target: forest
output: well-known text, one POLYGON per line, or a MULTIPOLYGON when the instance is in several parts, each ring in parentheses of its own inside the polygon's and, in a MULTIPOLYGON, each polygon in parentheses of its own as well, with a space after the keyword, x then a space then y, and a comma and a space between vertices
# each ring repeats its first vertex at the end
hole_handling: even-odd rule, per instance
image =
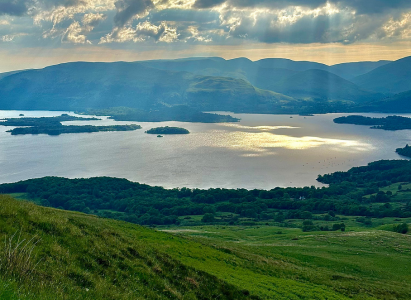
POLYGON ((93 117, 89 118, 78 117, 65 114, 60 115, 62 116, 50 117, 28 118, 29 117, 19 118, 8 118, 1 122, 0 125, 7 126, 12 126, 17 127, 7 131, 14 135, 38 134, 57 135, 71 133, 88 133, 104 131, 133 131, 141 128, 141 126, 132 124, 130 125, 121 125, 101 126, 85 125, 81 126, 75 125, 64 125, 60 122, 73 121, 88 121, 101 120, 93 117))
POLYGON ((400 130, 411 129, 411 118, 404 117, 398 116, 388 116, 384 118, 375 118, 356 115, 341 117, 334 119, 334 122, 338 124, 343 124, 366 125, 372 125, 371 129, 378 129, 389 130, 393 131, 400 130))
POLYGON ((107 131, 133 131, 138 129, 142 129, 140 125, 131 124, 129 125, 122 125, 100 126, 86 125, 78 126, 72 125, 68 126, 60 125, 52 126, 48 127, 44 126, 22 127, 18 127, 8 131, 13 135, 22 135, 31 134, 35 135, 39 134, 56 135, 72 133, 89 133, 107 131))
MULTIPOLYGON (((411 182, 411 162, 406 160, 383 160, 371 163, 366 166, 353 168, 346 172, 340 172, 319 176, 318 181, 329 185, 328 187, 276 188, 269 190, 224 189, 214 188, 206 190, 183 188, 168 189, 131 182, 125 179, 102 177, 86 179, 69 179, 57 177, 47 177, 0 185, 0 192, 6 194, 23 193, 31 200, 44 206, 83 212, 145 225, 156 225, 179 224, 182 217, 203 216, 202 223, 243 224, 258 221, 273 221, 281 224, 287 219, 302 219, 306 220, 321 219, 341 223, 336 214, 363 217, 364 222, 369 218, 380 218, 389 217, 404 218, 411 217, 411 203, 407 198, 398 200, 391 191, 384 192, 380 189, 396 183, 411 182), (223 218, 212 218, 216 213, 226 213, 223 218)), ((309 229, 312 224, 308 222, 304 224, 309 229)))
POLYGON ((189 134, 190 132, 186 129, 177 127, 173 127, 165 126, 166 127, 161 127, 153 128, 145 132, 148 134, 160 134, 158 135, 165 134, 189 134))
POLYGON ((411 157, 411 148, 408 144, 403 148, 398 148, 396 149, 396 153, 398 153, 400 155, 407 157, 411 157))

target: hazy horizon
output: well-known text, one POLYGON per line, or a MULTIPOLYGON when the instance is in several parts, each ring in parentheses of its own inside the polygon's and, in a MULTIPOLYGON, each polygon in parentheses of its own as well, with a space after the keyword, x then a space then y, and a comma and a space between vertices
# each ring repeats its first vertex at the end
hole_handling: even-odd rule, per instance
POLYGON ((411 3, 407 1, 378 1, 378 3, 367 1, 337 0, 284 1, 218 0, 65 0, 52 1, 48 0, 5 0, 0 2, 0 72, 41 67, 72 61, 138 61, 164 58, 169 59, 198 56, 216 56, 225 58, 246 57, 252 60, 267 58, 286 58, 298 61, 310 61, 332 65, 346 62, 392 60, 411 55, 411 3))
POLYGON ((187 57, 167 58, 148 59, 134 60, 105 60, 107 61, 101 60, 74 60, 64 61, 48 64, 41 66, 35 66, 31 68, 30 67, 18 69, 12 69, 4 71, 0 69, 0 73, 4 73, 16 71, 22 71, 32 69, 40 69, 52 66, 69 63, 83 62, 98 63, 105 63, 128 62, 153 61, 160 60, 174 60, 195 59, 218 58, 222 58, 226 60, 226 61, 244 58, 249 60, 253 62, 257 62, 261 60, 268 59, 282 59, 294 61, 299 62, 311 62, 323 64, 329 66, 344 64, 348 63, 369 62, 390 61, 394 61, 402 59, 408 57, 408 56, 401 57, 397 59, 391 60, 387 59, 367 60, 350 61, 332 64, 328 64, 317 61, 305 60, 304 59, 298 60, 285 57, 267 57, 256 59, 251 59, 244 56, 240 56, 231 58, 227 58, 220 56, 185 56, 187 57))

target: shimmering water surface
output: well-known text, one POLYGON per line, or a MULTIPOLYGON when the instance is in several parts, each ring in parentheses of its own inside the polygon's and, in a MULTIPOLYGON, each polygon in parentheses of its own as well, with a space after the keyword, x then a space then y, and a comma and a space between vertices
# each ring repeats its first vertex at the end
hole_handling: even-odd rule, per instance
MULTIPOLYGON (((222 124, 182 123, 178 122, 147 123, 143 122, 118 122, 104 118, 100 121, 78 121, 65 123, 80 125, 140 124, 143 129, 132 132, 110 132, 67 134, 56 136, 38 135, 12 136, 5 131, 11 128, 0 126, 0 183, 46 176, 61 176, 70 178, 104 176, 126 178, 133 181, 170 188, 179 187, 191 187, 206 188, 210 187, 271 189, 277 186, 290 186, 321 185, 316 182, 317 175, 339 171, 345 171, 352 167, 366 164, 379 159, 398 159, 395 149, 411 142, 411 130, 391 132, 371 129, 367 126, 333 124, 333 119, 344 114, 318 115, 311 117, 280 115, 230 114, 242 120, 238 123, 222 124), (191 134, 167 136, 161 138, 143 133, 148 129, 160 126, 178 126, 190 130, 191 134)), ((55 116, 66 112, 24 111, 0 111, 0 118, 17 117, 22 113, 27 117, 55 116)), ((381 117, 387 115, 381 114, 362 114, 381 117)))

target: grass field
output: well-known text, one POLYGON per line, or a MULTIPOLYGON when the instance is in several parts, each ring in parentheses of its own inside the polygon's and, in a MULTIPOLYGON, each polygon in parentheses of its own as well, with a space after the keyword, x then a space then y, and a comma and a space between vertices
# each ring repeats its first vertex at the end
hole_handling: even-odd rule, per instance
POLYGON ((22 238, 29 239, 33 237, 40 240, 33 250, 32 262, 39 265, 27 276, 20 276, 19 270, 0 274, 0 299, 260 299, 411 299, 411 236, 372 228, 356 227, 354 219, 346 219, 348 232, 303 232, 298 228, 285 228, 273 226, 226 226, 166 227, 153 230, 136 225, 83 214, 42 207, 23 201, 0 195, 0 239, 4 240, 21 231, 22 238))
MULTIPOLYGON (((354 299, 411 299, 411 236, 370 228, 366 229, 361 227, 352 228, 350 232, 314 232, 304 233, 299 229, 295 229, 266 226, 243 227, 235 226, 203 226, 199 227, 173 228, 163 229, 171 233, 188 238, 216 248, 248 261, 247 267, 265 274, 272 274, 280 284, 282 291, 289 291, 288 282, 293 280, 302 283, 304 287, 313 286, 324 288, 354 299)), ((269 290, 268 285, 264 288, 262 284, 253 286, 257 293, 269 297, 292 299, 290 295, 278 295, 276 291, 269 290)), ((314 299, 320 296, 308 295, 306 289, 303 295, 295 295, 297 299, 314 299)), ((322 299, 337 299, 332 297, 322 299)))

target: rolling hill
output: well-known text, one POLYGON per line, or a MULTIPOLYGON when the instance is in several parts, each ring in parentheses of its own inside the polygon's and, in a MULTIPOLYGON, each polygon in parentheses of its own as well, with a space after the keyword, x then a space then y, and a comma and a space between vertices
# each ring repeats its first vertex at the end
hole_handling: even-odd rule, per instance
MULTIPOLYGON (((289 101, 295 101, 292 98, 268 91, 263 91, 256 89, 249 83, 240 79, 230 79, 219 77, 202 76, 180 71, 170 71, 151 68, 139 63, 127 63, 123 62, 111 63, 93 63, 79 62, 58 65, 36 70, 28 70, 7 76, 0 80, 0 109, 80 110, 91 108, 106 108, 116 106, 122 106, 143 109, 154 109, 158 107, 187 104, 207 110, 222 110, 228 108, 227 103, 235 104, 238 98, 241 109, 256 111, 263 103, 266 107, 275 107, 289 101), (201 102, 192 96, 201 94, 208 96, 201 98, 201 102)), ((230 108, 235 112, 236 105, 230 108)))
POLYGON ((249 291, 229 283, 178 259, 171 254, 172 248, 188 253, 212 252, 208 254, 220 256, 218 250, 166 234, 123 222, 112 221, 77 213, 39 207, 32 204, 18 201, 6 196, 0 195, 0 219, 2 244, 0 248, 0 299, 162 299, 260 299, 256 296, 251 296, 249 291))
POLYGON ((227 60, 217 57, 170 60, 162 60, 135 62, 95 63, 79 62, 62 64, 35 70, 27 70, 0 74, 0 109, 78 110, 99 109, 122 106, 149 111, 177 105, 186 105, 197 110, 270 113, 281 112, 293 113, 310 111, 316 113, 320 104, 321 112, 346 110, 345 106, 378 100, 384 96, 370 91, 335 74, 341 74, 346 78, 379 67, 367 74, 373 73, 392 64, 385 61, 352 63, 331 66, 310 62, 300 62, 284 59, 266 59, 254 62, 245 58, 227 60), (333 105, 327 101, 334 101, 333 105), (340 101, 341 105, 334 102, 340 101))
POLYGON ((371 71, 363 75, 353 78, 351 81, 363 89, 376 92, 383 93, 390 95, 405 92, 411 89, 411 57, 405 57, 405 58, 386 64, 371 71))
POLYGON ((376 62, 370 62, 348 63, 332 66, 311 62, 272 58, 253 62, 245 58, 241 58, 229 60, 225 60, 221 58, 198 58, 196 59, 164 60, 142 62, 144 65, 164 70, 185 71, 194 73, 198 75, 228 77, 246 80, 256 87, 262 89, 284 94, 293 97, 328 100, 343 100, 359 102, 369 101, 380 97, 355 86, 356 85, 343 78, 352 78, 360 74, 363 74, 388 62, 384 61, 376 62))
POLYGON ((322 70, 312 69, 306 71, 300 72, 284 79, 276 84, 275 89, 279 92, 293 97, 300 98, 314 99, 352 101, 358 103, 380 98, 380 95, 362 90, 357 86, 351 82, 329 72, 322 70))
POLYGON ((350 80, 354 78, 365 74, 379 67, 387 64, 392 61, 381 60, 376 62, 358 62, 344 63, 333 65, 328 68, 328 71, 337 75, 345 79, 350 80))
POLYGON ((411 113, 411 91, 405 91, 407 92, 400 93, 390 97, 377 101, 370 102, 363 105, 358 108, 359 111, 383 112, 392 113, 411 113))

